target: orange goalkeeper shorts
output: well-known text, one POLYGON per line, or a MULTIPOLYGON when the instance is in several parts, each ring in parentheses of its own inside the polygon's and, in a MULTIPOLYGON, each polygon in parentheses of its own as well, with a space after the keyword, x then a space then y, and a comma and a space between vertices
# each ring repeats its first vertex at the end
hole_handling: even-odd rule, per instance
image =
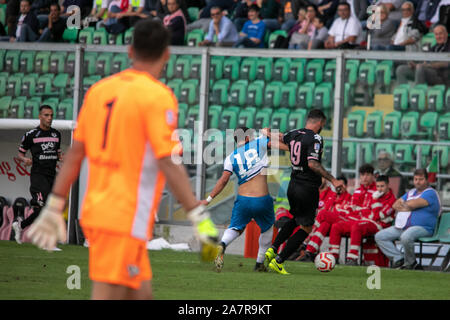
POLYGON ((152 275, 147 248, 147 242, 130 236, 112 233, 97 229, 85 228, 83 231, 89 245, 89 276, 92 281, 101 282, 129 287, 136 290, 140 288, 142 282, 152 279, 152 275))

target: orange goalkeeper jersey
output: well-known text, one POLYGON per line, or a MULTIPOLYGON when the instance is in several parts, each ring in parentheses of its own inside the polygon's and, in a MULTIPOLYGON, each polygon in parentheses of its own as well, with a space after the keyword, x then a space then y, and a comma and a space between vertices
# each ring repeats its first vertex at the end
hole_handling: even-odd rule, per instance
POLYGON ((95 228, 120 233, 144 240, 149 239, 152 235, 153 224, 165 183, 165 178, 158 168, 156 160, 181 151, 180 143, 174 132, 177 126, 178 107, 176 98, 170 89, 147 73, 132 69, 128 69, 102 80, 91 87, 86 94, 74 134, 74 140, 84 142, 88 166, 88 182, 81 213, 81 223, 83 227, 95 228))

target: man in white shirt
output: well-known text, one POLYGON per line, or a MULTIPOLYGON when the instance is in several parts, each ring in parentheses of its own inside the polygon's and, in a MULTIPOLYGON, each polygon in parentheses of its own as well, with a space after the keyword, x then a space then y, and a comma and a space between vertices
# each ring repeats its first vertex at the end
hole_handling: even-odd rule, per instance
POLYGON ((413 22, 414 6, 411 2, 407 1, 401 5, 402 14, 402 18, 399 26, 397 30, 392 39, 392 45, 388 47, 388 50, 407 51, 420 51, 419 45, 422 35, 419 30, 420 29, 415 28, 413 22))
POLYGON ((351 15, 351 9, 349 3, 340 3, 337 10, 339 17, 334 21, 328 34, 329 36, 325 44, 325 49, 348 49, 356 47, 360 41, 362 30, 361 24, 358 19, 351 15))

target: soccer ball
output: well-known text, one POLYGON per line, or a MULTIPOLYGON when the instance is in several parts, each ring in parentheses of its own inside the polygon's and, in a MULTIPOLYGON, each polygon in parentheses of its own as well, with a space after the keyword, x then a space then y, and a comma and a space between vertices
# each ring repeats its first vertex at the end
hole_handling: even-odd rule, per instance
POLYGON ((320 252, 316 257, 314 262, 317 269, 318 270, 322 272, 328 272, 333 270, 335 266, 336 262, 335 258, 331 253, 327 252, 320 252))

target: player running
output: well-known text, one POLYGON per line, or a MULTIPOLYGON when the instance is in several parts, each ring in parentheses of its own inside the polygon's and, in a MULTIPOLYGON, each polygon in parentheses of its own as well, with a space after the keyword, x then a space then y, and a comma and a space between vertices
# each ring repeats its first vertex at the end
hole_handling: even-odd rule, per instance
POLYGON ((336 179, 324 169, 320 162, 323 150, 323 142, 322 138, 319 134, 323 128, 326 122, 326 117, 322 111, 317 109, 313 109, 309 113, 306 120, 305 128, 292 130, 284 135, 280 135, 280 140, 289 147, 290 155, 292 166, 291 180, 287 191, 290 207, 290 212, 295 218, 286 223, 278 234, 271 248, 268 249, 265 254, 265 260, 271 270, 281 274, 288 274, 284 267, 283 262, 295 252, 303 242, 311 231, 313 226, 319 201, 319 188, 322 183, 322 177, 330 181, 338 192, 340 192, 345 189, 344 183, 336 179), (283 242, 287 241, 286 247, 277 255, 276 253, 283 242), (294 230, 297 226, 301 226, 299 230, 293 234, 294 230))
MULTIPOLYGON (((73 143, 40 216, 31 227, 29 235, 33 243, 44 249, 53 248, 57 241, 65 241, 65 224, 62 214, 71 184, 77 179, 83 159, 87 157, 89 169, 88 183, 81 214, 81 226, 89 244, 89 274, 93 282, 92 299, 152 299, 151 281, 152 275, 146 245, 152 234, 154 221, 166 180, 174 195, 188 213, 188 217, 193 221, 196 233, 205 248, 216 249, 218 232, 211 220, 205 207, 195 198, 184 166, 175 164, 172 160, 172 154, 181 152, 180 142, 171 138, 177 126, 178 107, 176 98, 170 89, 157 80, 169 58, 170 33, 160 22, 146 19, 138 22, 135 26, 132 44, 129 48, 129 56, 133 62, 132 67, 96 83, 86 94, 77 123, 73 143)), ((216 251, 212 252, 210 261, 216 256, 216 251)))
MULTIPOLYGON (((227 246, 238 237, 242 234, 247 224, 254 219, 262 231, 259 240, 259 248, 254 271, 267 271, 264 265, 265 253, 272 241, 274 217, 273 199, 269 194, 265 169, 268 165, 268 158, 267 151, 271 146, 271 142, 268 136, 264 135, 254 139, 254 130, 244 127, 240 127, 235 130, 234 137, 237 147, 230 155, 225 158, 224 165, 224 172, 208 197, 203 203, 207 204, 222 191, 227 184, 232 174, 235 173, 238 178, 239 189, 238 190, 238 195, 234 203, 230 225, 225 231, 220 242, 218 255, 215 260, 216 270, 220 273, 224 264, 224 254, 227 246)), ((276 147, 288 151, 287 146, 275 140, 277 145, 276 147)), ((262 131, 269 136, 270 133, 267 129, 262 131)))

